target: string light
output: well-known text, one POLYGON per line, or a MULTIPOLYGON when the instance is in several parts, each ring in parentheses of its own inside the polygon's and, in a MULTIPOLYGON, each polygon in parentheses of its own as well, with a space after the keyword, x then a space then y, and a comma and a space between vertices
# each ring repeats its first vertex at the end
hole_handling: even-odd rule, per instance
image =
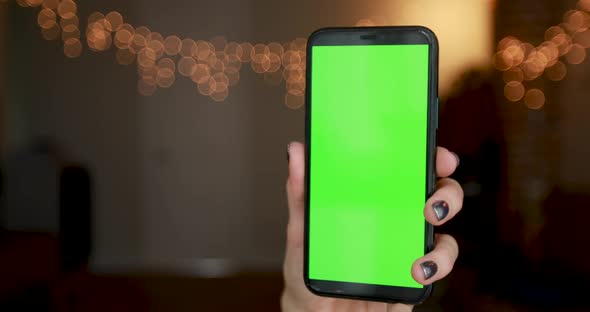
MULTIPOLYGON (((136 28, 127 23, 121 13, 113 11, 108 13, 94 12, 89 15, 84 33, 88 49, 95 52, 107 51, 113 46, 117 49, 115 57, 118 64, 129 65, 136 61, 139 78, 137 88, 139 93, 146 96, 152 95, 160 88, 170 88, 176 80, 176 73, 193 81, 199 93, 219 102, 224 101, 229 95, 230 87, 236 86, 240 79, 240 72, 247 63, 253 72, 263 75, 265 82, 271 85, 284 85, 286 90, 285 101, 286 106, 293 109, 301 107, 304 101, 307 41, 304 37, 282 44, 275 42, 268 43, 230 42, 223 36, 217 36, 208 41, 183 38, 173 35, 165 36, 144 26, 136 28)), ((537 47, 511 36, 503 38, 499 43, 493 58, 493 66, 502 73, 505 84, 504 94, 508 100, 517 102, 524 98, 526 106, 532 109, 541 108, 545 102, 544 92, 539 89, 526 90, 524 83, 544 77, 553 81, 561 81, 567 74, 567 68, 561 58, 573 65, 582 63, 586 58, 586 49, 590 47, 590 0, 579 0, 577 10, 570 10, 564 14, 562 24, 548 28, 544 35, 545 41, 537 47)), ((18 5, 25 7, 39 7, 37 21, 43 37, 48 40, 62 39, 66 56, 72 58, 79 57, 83 52, 77 2, 73 0, 17 0, 18 5)), ((360 19, 356 26, 379 26, 385 23, 384 18, 360 19)))
POLYGON ((587 56, 586 49, 590 48, 590 0, 578 0, 578 9, 567 11, 563 16, 563 24, 549 27, 544 34, 545 41, 536 47, 523 42, 512 36, 508 36, 499 41, 496 52, 492 60, 493 66, 498 70, 503 72, 502 76, 505 84, 504 94, 507 100, 516 102, 524 98, 525 105, 531 109, 539 109, 543 107, 546 100, 544 92, 540 89, 533 89, 526 91, 518 72, 523 72, 522 78, 526 81, 533 81, 543 76, 552 81, 562 81, 567 74, 567 67, 561 59, 572 65, 582 64, 587 56))

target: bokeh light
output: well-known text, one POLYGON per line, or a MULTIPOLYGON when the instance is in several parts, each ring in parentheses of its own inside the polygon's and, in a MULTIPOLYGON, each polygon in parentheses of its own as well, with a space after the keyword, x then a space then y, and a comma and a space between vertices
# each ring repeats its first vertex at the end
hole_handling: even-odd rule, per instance
POLYGON ((64 28, 71 25, 76 26, 77 29, 79 26, 79 20, 77 15, 75 15, 70 18, 64 19, 66 18, 61 18, 60 21, 60 25, 63 29, 64 28))
POLYGON ((584 47, 582 45, 578 44, 573 44, 570 49, 570 50, 566 55, 566 60, 571 64, 580 64, 585 60, 586 56, 586 51, 584 47))
POLYGON ((59 38, 61 33, 61 28, 58 23, 54 22, 50 22, 47 28, 42 28, 41 31, 43 38, 47 40, 55 40, 59 38))
POLYGON ((64 55, 70 58, 75 58, 80 56, 82 52, 83 49, 82 44, 78 38, 73 37, 66 39, 64 43, 64 55))
POLYGON ((193 50, 195 46, 195 41, 189 38, 186 38, 181 41, 180 50, 179 52, 181 56, 186 57, 192 57, 193 53, 193 50))
MULTIPOLYGON (((118 64, 127 65, 137 62, 137 69, 141 78, 138 82, 138 91, 144 95, 154 94, 158 88, 169 88, 175 81, 177 73, 194 81, 201 94, 209 96, 216 101, 223 101, 228 97, 230 88, 239 82, 243 63, 250 63, 250 68, 256 73, 263 75, 264 81, 271 85, 285 84, 285 105, 291 108, 300 108, 304 103, 307 38, 297 38, 282 44, 277 42, 259 43, 229 41, 225 36, 216 36, 207 41, 188 38, 182 39, 172 34, 165 36, 144 26, 138 27, 125 23, 125 18, 120 12, 112 11, 108 13, 92 12, 88 17, 88 25, 80 25, 76 0, 17 0, 18 4, 25 7, 40 7, 37 19, 43 38, 50 40, 63 39, 64 55, 71 57, 80 56, 83 50, 80 32, 84 31, 86 43, 89 49, 96 52, 108 50, 112 44, 116 46, 115 56, 118 64)), ((524 98, 526 106, 535 110, 545 104, 545 95, 541 89, 526 90, 525 84, 542 77, 552 81, 561 81, 566 77, 568 70, 564 62, 574 65, 583 63, 586 58, 586 49, 590 47, 590 0, 579 0, 577 9, 566 12, 563 17, 563 23, 548 28, 544 34, 544 41, 536 47, 513 36, 505 36, 498 44, 493 59, 493 66, 502 72, 502 78, 505 83, 504 93, 507 99, 515 102, 524 98)), ((358 26, 372 26, 386 24, 385 18, 371 17, 357 21, 358 26)))
POLYGON ((182 42, 179 37, 175 36, 168 36, 163 42, 164 50, 167 55, 172 56, 178 55, 181 49, 182 43, 182 42))
POLYGON ((114 11, 108 13, 105 17, 106 20, 110 26, 109 32, 110 31, 117 31, 123 24, 123 19, 122 15, 118 12, 114 11))
POLYGON ((504 90, 504 94, 505 96, 509 101, 516 102, 523 98, 523 97, 525 93, 525 89, 522 83, 517 81, 511 81, 506 84, 504 90))
POLYGON ((532 89, 528 91, 527 92, 525 96, 525 100, 524 100, 527 107, 531 109, 539 109, 543 107, 545 103, 545 96, 543 92, 539 89, 532 89))
POLYGON ((42 5, 43 7, 44 8, 54 10, 54 11, 58 9, 57 8, 59 4, 59 0, 44 0, 42 5))
POLYGON ((71 0, 61 0, 58 6, 57 10, 59 14, 62 18, 67 18, 65 19, 72 18, 77 12, 77 6, 75 2, 71 0))
POLYGON ((559 61, 557 63, 552 66, 547 68, 545 72, 546 77, 550 80, 555 81, 560 81, 564 79, 567 73, 567 68, 566 66, 563 62, 559 61))
POLYGON ((56 15, 54 11, 50 9, 43 9, 39 11, 37 19, 38 24, 41 28, 46 29, 53 27, 56 21, 56 15))
POLYGON ((190 57, 182 57, 178 62, 178 72, 183 76, 188 77, 192 76, 196 68, 196 62, 194 58, 190 57))

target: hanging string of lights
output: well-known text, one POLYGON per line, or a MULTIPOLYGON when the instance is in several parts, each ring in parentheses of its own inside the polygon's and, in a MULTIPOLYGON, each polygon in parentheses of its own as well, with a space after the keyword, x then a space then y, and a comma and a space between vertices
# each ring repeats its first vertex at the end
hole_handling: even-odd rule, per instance
POLYGON ((64 55, 70 58, 80 57, 85 48, 93 52, 103 52, 115 47, 116 61, 122 65, 136 64, 139 76, 137 89, 140 94, 146 96, 153 95, 159 89, 171 88, 179 75, 193 81, 198 92, 218 102, 224 101, 228 97, 230 89, 239 83, 241 69, 249 65, 254 72, 263 75, 265 81, 272 85, 280 85, 284 82, 286 90, 285 103, 288 108, 297 109, 303 106, 304 100, 305 81, 306 39, 299 38, 283 44, 277 42, 267 43, 229 42, 223 37, 219 36, 208 41, 186 38, 182 39, 175 35, 165 36, 144 26, 136 27, 126 22, 121 13, 114 11, 106 13, 94 12, 89 15, 85 29, 81 30, 77 3, 73 0, 16 0, 21 7, 39 8, 36 21, 40 27, 42 36, 47 40, 62 40, 64 55))
POLYGON ((504 94, 509 101, 516 102, 523 100, 526 106, 531 109, 539 109, 543 107, 546 100, 544 92, 537 88, 526 89, 524 84, 544 77, 551 81, 561 81, 567 76, 567 63, 574 65, 582 64, 587 57, 586 49, 590 48, 590 0, 578 0, 577 9, 571 10, 565 13, 561 24, 548 28, 544 35, 545 41, 537 46, 522 41, 512 36, 505 37, 498 43, 497 50, 493 58, 493 63, 496 69, 503 72, 503 79, 505 83, 504 94))
MULTIPOLYGON (((304 101, 305 79, 306 39, 301 37, 283 44, 276 42, 267 43, 229 42, 221 35, 208 41, 183 38, 173 35, 167 37, 144 26, 136 27, 126 22, 121 13, 114 11, 106 13, 94 12, 89 15, 85 30, 81 32, 77 3, 73 0, 15 0, 22 7, 40 8, 36 19, 45 40, 62 40, 65 57, 75 58, 80 56, 85 48, 93 52, 103 52, 115 47, 116 61, 122 65, 136 65, 139 76, 137 90, 141 95, 149 96, 161 89, 171 88, 179 75, 193 81, 199 93, 219 102, 223 101, 228 97, 230 89, 238 84, 241 70, 249 66, 255 73, 263 75, 266 82, 272 85, 285 85, 285 103, 288 108, 297 109, 303 106, 304 101)), ((541 109, 546 102, 544 91, 538 88, 526 88, 524 83, 531 82, 544 76, 550 81, 562 81, 567 74, 566 62, 573 65, 580 64, 586 59, 586 49, 590 47, 590 0, 578 0, 577 9, 566 12, 560 25, 550 27, 545 33, 545 40, 538 47, 511 36, 504 37, 498 44, 493 60, 494 68, 503 72, 504 94, 509 101, 516 102, 523 100, 529 109, 541 109)), ((374 26, 384 24, 370 19, 360 19, 356 26, 374 26)))

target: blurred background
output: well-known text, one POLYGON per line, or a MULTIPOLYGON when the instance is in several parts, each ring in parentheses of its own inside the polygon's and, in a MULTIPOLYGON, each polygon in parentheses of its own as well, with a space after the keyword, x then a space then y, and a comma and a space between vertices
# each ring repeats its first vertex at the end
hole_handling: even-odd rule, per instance
POLYGON ((465 188, 464 212, 441 230, 458 238, 462 254, 451 276, 438 283, 433 297, 416 311, 589 311, 590 304, 585 297, 590 270, 584 230, 590 217, 590 148, 585 142, 590 129, 588 101, 590 70, 586 56, 590 43, 590 1, 510 0, 377 0, 366 3, 351 0, 282 2, 265 0, 172 1, 140 0, 116 1, 0 0, 0 311, 91 311, 278 310, 282 281, 281 271, 287 217, 284 190, 287 142, 304 139, 303 79, 306 36, 319 27, 422 24, 435 30, 441 45, 440 82, 441 103, 439 144, 458 152, 462 164, 454 176, 465 188))

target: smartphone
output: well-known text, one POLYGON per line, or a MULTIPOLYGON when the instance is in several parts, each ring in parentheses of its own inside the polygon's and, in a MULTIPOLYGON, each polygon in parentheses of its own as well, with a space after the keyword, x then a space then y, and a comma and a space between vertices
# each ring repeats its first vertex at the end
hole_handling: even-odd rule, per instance
POLYGON ((438 46, 436 36, 427 28, 417 26, 405 27, 345 28, 321 29, 312 34, 308 41, 306 83, 306 169, 304 279, 309 290, 319 295, 367 300, 416 304, 429 297, 432 287, 419 284, 411 276, 412 263, 430 250, 433 244, 433 229, 423 216, 425 201, 434 192, 436 139, 438 108, 438 46))

